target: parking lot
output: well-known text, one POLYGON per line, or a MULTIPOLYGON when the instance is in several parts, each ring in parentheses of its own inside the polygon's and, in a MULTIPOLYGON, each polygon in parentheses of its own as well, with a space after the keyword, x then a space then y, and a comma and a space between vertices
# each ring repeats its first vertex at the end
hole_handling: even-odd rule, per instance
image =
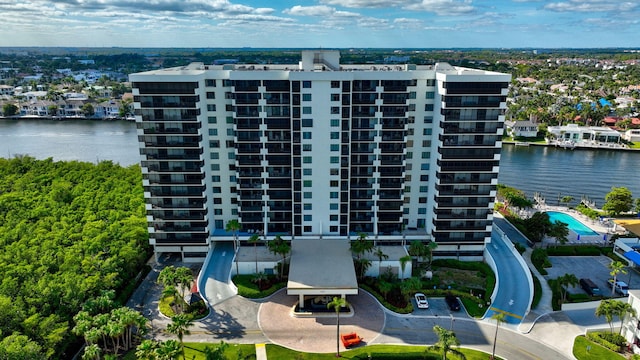
MULTIPOLYGON (((578 279, 583 278, 589 278, 600 288, 604 295, 610 295, 610 289, 607 285, 607 280, 612 278, 608 266, 612 261, 609 257, 603 256, 550 256, 549 259, 552 265, 552 267, 546 269, 548 273, 544 278, 551 279, 568 274, 574 274, 578 279)), ((634 270, 627 268, 628 274, 619 274, 617 279, 628 283, 630 289, 640 289, 640 274, 634 270)), ((579 286, 567 289, 571 293, 586 293, 579 286)))
POLYGON ((455 318, 470 318, 466 312, 462 303, 460 311, 451 311, 447 305, 443 297, 428 297, 429 309, 419 309, 416 305, 415 299, 412 298, 414 309, 413 315, 422 316, 435 316, 448 318, 452 316, 455 318))

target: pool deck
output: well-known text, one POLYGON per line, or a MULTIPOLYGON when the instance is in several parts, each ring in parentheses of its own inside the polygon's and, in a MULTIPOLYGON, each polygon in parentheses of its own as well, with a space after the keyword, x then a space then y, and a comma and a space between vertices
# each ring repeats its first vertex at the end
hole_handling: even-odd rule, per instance
MULTIPOLYGON (((588 217, 577 211, 563 206, 555 206, 543 205, 535 208, 535 211, 540 211, 544 212, 551 211, 564 213, 574 218, 592 230, 598 233, 598 235, 582 235, 578 236, 575 232, 570 231, 568 237, 568 244, 597 244, 599 245, 608 244, 608 239, 620 229, 620 228, 616 226, 612 219, 605 219, 602 221, 589 219, 588 217)), ((544 238, 543 243, 547 245, 554 245, 556 241, 555 238, 544 238)))

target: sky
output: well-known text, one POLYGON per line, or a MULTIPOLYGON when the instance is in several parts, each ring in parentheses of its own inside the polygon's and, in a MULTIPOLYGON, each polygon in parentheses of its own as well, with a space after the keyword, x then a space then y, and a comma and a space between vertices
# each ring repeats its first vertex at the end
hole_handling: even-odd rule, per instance
POLYGON ((0 46, 129 47, 184 47, 207 48, 229 47, 280 48, 589 48, 619 47, 636 49, 640 47, 640 0, 316 0, 312 1, 292 0, 0 0, 0 46))

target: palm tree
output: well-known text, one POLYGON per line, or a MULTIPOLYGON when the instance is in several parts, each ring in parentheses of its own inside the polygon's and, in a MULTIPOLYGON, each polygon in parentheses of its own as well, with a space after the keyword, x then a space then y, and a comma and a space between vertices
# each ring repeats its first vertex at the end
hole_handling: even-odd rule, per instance
POLYGON ((374 253, 375 256, 378 257, 379 261, 379 266, 380 266, 382 261, 388 259, 389 257, 388 255, 384 253, 380 247, 377 247, 377 248, 374 253))
POLYGON ((447 360, 447 354, 450 353, 457 355, 459 358, 466 359, 465 355, 461 352, 453 348, 454 346, 459 348, 460 342, 455 335, 456 334, 452 331, 444 328, 436 324, 433 328, 433 332, 434 331, 438 337, 438 341, 433 345, 428 348, 440 352, 441 352, 443 356, 443 360, 447 360))
POLYGON ((404 278, 404 274, 406 266, 406 264, 412 262, 412 257, 409 255, 405 255, 407 256, 404 256, 399 259, 402 273, 400 277, 401 279, 404 278))
POLYGON ((614 308, 615 313, 617 314, 620 320, 620 327, 619 334, 623 333, 622 332, 623 324, 625 319, 627 315, 631 315, 633 317, 637 315, 635 308, 629 303, 628 302, 616 301, 614 308))
POLYGON ((506 322, 505 317, 506 319, 506 315, 503 313, 499 313, 497 312, 493 314, 491 318, 495 320, 496 320, 496 326, 493 345, 492 353, 491 358, 493 360, 495 357, 495 350, 496 348, 498 331, 500 323, 502 323, 506 322))
POLYGON ((179 354, 183 351, 183 359, 184 355, 183 349, 178 341, 174 340, 168 340, 161 343, 158 348, 154 351, 157 360, 173 360, 178 359, 179 354))
POLYGON ((284 275, 284 272, 287 254, 291 251, 291 247, 288 242, 284 240, 278 234, 275 238, 267 243, 270 252, 281 255, 282 257, 282 261, 281 268, 279 274, 279 278, 282 279, 284 275))
POLYGON ((100 360, 101 358, 101 351, 100 347, 96 344, 92 344, 90 345, 85 347, 84 350, 82 357, 82 360, 100 360))
POLYGON ((152 360, 156 359, 156 350, 160 347, 159 343, 153 340, 145 339, 139 344, 136 348, 135 354, 137 359, 147 359, 152 360))
POLYGON ((234 251, 238 245, 238 232, 241 228, 241 225, 237 219, 234 219, 227 222, 225 229, 227 232, 231 232, 233 233, 234 241, 234 251))
POLYGON ((401 292, 405 298, 405 300, 409 300, 411 294, 418 291, 422 288, 422 283, 419 277, 414 276, 407 279, 406 279, 400 283, 400 288, 401 292))
POLYGON ((182 351, 183 359, 185 359, 183 339, 184 335, 189 335, 190 333, 189 328, 194 325, 190 315, 183 314, 179 314, 171 317, 171 323, 167 327, 167 332, 177 335, 182 351))
POLYGON ((340 335, 340 311, 342 307, 348 306, 348 302, 344 298, 340 297, 333 297, 332 301, 327 304, 327 308, 334 308, 336 313, 337 319, 336 342, 336 346, 337 350, 336 357, 340 357, 340 349, 339 345, 340 335))
POLYGON ((625 269, 625 264, 619 261, 614 261, 610 263, 608 267, 611 269, 610 274, 613 278, 612 291, 611 296, 613 297, 615 294, 615 285, 617 281, 617 278, 618 274, 627 274, 627 272, 625 269))
POLYGON ((556 280, 561 292, 561 300, 560 298, 561 303, 565 301, 566 300, 566 296, 567 290, 565 287, 578 285, 579 282, 577 278, 574 274, 570 274, 568 273, 561 276, 556 279, 556 280))
POLYGON ((254 234, 248 239, 249 243, 254 245, 255 263, 255 273, 258 274, 258 262, 257 247, 257 243, 260 242, 260 237, 258 234, 254 234))
POLYGON ((604 316, 610 327, 611 333, 613 333, 613 317, 615 313, 616 309, 615 304, 616 300, 606 299, 601 301, 595 311, 595 315, 599 317, 604 316))

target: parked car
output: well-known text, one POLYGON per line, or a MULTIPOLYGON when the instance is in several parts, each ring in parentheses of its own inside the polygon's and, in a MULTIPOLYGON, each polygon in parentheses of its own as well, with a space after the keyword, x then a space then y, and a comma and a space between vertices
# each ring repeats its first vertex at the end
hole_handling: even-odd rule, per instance
POLYGON ((613 279, 609 279, 607 283, 607 284, 611 289, 612 287, 616 290, 613 290, 620 295, 624 296, 628 296, 628 292, 629 288, 627 284, 625 282, 617 280, 614 286, 614 281, 613 279))
POLYGON ((416 293, 415 296, 416 303, 418 308, 424 309, 428 309, 429 308, 429 304, 426 297, 423 293, 416 293))
POLYGON ((602 295, 602 293, 598 286, 590 279, 588 278, 581 278, 579 281, 580 285, 586 293, 592 296, 598 296, 602 295))
POLYGON ((451 294, 449 294, 445 296, 445 300, 448 306, 451 311, 458 311, 461 309, 461 305, 459 299, 455 296, 451 294))

